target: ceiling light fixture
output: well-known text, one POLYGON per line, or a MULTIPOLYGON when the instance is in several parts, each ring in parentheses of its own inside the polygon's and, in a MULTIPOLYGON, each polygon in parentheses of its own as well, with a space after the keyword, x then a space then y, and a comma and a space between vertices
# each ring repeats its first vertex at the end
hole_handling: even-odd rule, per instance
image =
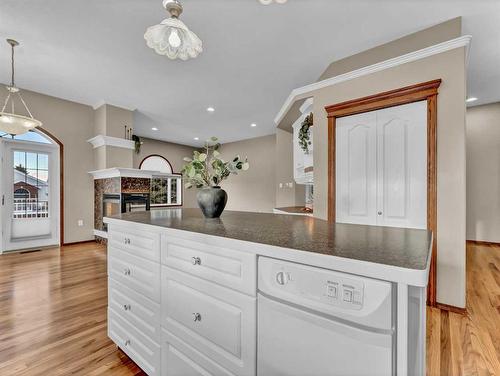
POLYGON ((42 125, 42 122, 34 118, 21 95, 20 89, 15 86, 14 53, 14 49, 19 43, 12 39, 7 39, 7 43, 11 46, 11 84, 6 87, 8 94, 5 100, 2 108, 0 112, 0 130, 12 135, 16 135, 23 134, 33 129, 42 125), (20 115, 15 113, 14 95, 16 94, 29 116, 20 115), (10 106, 11 112, 5 112, 10 100, 10 106))
POLYGON ((182 60, 186 60, 190 58, 195 58, 203 51, 202 46, 202 42, 195 33, 189 30, 187 26, 178 18, 182 12, 183 8, 179 0, 163 0, 163 7, 170 13, 171 17, 163 20, 160 24, 149 27, 144 35, 147 45, 160 55, 164 55, 171 59, 179 58, 182 60))
POLYGON ((151 130, 156 131, 158 131, 158 128, 154 127, 152 127, 151 130))
POLYGON ((469 103, 473 102, 478 100, 478 98, 474 97, 470 97, 466 99, 466 102, 469 103))
MULTIPOLYGON (((272 1, 274 0, 259 0, 260 3, 264 5, 268 5, 274 2, 272 1)), ((275 0, 273 1, 279 4, 283 4, 287 2, 287 0, 275 0)))
POLYGON ((194 137, 194 140, 198 141, 199 139, 199 137, 194 137))
POLYGON ((206 110, 208 111, 206 112, 214 112, 215 110, 216 109, 212 107, 208 107, 206 110))
POLYGON ((258 126, 257 125, 256 123, 253 123, 249 126, 254 127, 258 126))

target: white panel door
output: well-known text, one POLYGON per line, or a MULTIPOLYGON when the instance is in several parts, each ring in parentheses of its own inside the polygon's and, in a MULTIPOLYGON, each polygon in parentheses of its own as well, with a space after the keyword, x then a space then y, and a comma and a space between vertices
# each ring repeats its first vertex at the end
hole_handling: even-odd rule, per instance
POLYGON ((413 103, 389 108, 377 111, 377 153, 378 174, 377 201, 377 224, 388 226, 425 229, 427 225, 427 110, 427 101, 413 103))
POLYGON ((336 119, 336 222, 414 228, 427 228, 427 101, 413 103, 336 119))
POLYGON ((364 224, 375 224, 377 219, 376 196, 377 182, 376 165, 377 159, 376 112, 370 112, 337 119, 336 129, 336 214, 337 222, 364 224))

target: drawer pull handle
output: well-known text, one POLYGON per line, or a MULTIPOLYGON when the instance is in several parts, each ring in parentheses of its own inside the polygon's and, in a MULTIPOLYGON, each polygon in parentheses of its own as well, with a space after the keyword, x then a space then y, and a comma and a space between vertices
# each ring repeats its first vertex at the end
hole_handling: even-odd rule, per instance
POLYGON ((129 238, 125 238, 124 240, 125 244, 130 244, 130 239, 129 238))
POLYGON ((195 265, 201 265, 201 261, 200 257, 192 257, 192 264, 195 265))
POLYGON ((127 339, 124 344, 126 346, 130 345, 130 341, 131 340, 127 339))
POLYGON ((131 308, 130 304, 126 304, 124 305, 123 306, 124 310, 127 311, 131 309, 131 308))
POLYGON ((124 271, 124 275, 129 276, 131 274, 131 270, 129 268, 125 268, 124 271))
POLYGON ((199 313, 193 313, 193 319, 196 323, 197 322, 201 321, 201 314, 199 313))

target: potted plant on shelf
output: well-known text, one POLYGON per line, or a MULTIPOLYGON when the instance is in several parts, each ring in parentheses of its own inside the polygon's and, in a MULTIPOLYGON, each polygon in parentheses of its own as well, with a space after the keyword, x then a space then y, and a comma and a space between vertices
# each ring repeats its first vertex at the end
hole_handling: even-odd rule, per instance
POLYGON ((192 158, 183 158, 187 163, 183 166, 182 173, 186 183, 185 186, 187 189, 195 187, 200 189, 197 194, 198 205, 206 218, 216 218, 221 216, 227 202, 227 193, 220 186, 221 182, 226 179, 232 174, 237 175, 239 171, 247 171, 250 166, 246 157, 243 161, 239 155, 227 162, 220 158, 219 148, 221 146, 216 137, 211 137, 205 144, 203 151, 194 151, 192 158))

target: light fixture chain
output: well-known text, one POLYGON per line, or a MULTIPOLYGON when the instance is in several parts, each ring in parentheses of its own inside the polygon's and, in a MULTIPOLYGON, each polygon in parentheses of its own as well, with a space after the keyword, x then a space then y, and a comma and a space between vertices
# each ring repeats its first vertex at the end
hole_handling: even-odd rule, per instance
POLYGON ((24 100, 21 95, 19 91, 18 93, 17 93, 21 101, 29 115, 33 120, 33 116, 30 111, 24 100))

